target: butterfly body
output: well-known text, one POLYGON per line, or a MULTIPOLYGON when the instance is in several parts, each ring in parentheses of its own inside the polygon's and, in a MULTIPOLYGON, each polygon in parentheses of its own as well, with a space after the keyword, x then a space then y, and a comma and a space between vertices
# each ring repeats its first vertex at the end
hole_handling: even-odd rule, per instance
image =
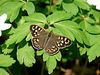
POLYGON ((38 50, 45 48, 46 53, 50 55, 56 54, 59 50, 60 49, 70 46, 72 42, 71 41, 70 39, 64 36, 59 35, 55 34, 53 34, 53 31, 48 32, 48 31, 41 27, 37 25, 31 25, 30 28, 31 34, 33 37, 31 41, 34 48, 38 50))

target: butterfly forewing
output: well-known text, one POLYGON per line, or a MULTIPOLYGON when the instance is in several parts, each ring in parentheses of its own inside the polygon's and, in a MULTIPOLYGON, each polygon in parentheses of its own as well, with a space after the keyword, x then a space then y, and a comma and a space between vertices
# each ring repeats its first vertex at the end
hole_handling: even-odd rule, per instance
POLYGON ((59 48, 60 49, 70 46, 72 43, 70 39, 64 36, 59 35, 55 34, 53 34, 53 37, 56 43, 56 44, 59 48))
POLYGON ((52 34, 50 38, 48 38, 48 40, 45 46, 45 50, 47 54, 51 55, 56 54, 59 50, 59 49, 56 44, 52 36, 52 34))
POLYGON ((50 33, 43 28, 37 25, 31 25, 30 28, 31 33, 33 37, 37 37, 45 35, 48 35, 50 33))
POLYGON ((35 25, 31 25, 30 28, 31 33, 33 37, 31 41, 34 48, 40 50, 38 49, 43 49, 44 47, 45 42, 48 36, 49 32, 47 31, 43 28, 39 26, 35 25))

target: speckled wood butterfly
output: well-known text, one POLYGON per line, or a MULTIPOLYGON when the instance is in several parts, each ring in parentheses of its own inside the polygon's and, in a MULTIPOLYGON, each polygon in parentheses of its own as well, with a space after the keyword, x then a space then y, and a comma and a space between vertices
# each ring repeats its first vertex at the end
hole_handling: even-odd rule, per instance
POLYGON ((72 43, 70 39, 64 36, 59 35, 55 34, 53 34, 53 31, 48 32, 48 31, 41 27, 37 25, 31 25, 30 28, 31 33, 33 37, 31 40, 33 47, 38 50, 45 48, 45 52, 50 55, 54 55, 55 54, 60 50, 58 49, 62 49, 71 45, 71 43, 72 43))

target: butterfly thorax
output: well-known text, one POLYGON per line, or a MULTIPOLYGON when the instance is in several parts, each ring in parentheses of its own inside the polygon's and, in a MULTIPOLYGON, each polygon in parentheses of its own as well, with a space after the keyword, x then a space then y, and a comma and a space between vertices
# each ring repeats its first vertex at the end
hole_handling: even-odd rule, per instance
POLYGON ((53 35, 53 30, 51 30, 48 36, 49 37, 51 37, 52 33, 53 35))

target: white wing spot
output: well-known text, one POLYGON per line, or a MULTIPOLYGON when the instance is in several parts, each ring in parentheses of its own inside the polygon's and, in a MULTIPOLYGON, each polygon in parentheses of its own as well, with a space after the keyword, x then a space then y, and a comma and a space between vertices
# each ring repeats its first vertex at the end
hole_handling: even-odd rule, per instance
POLYGON ((57 40, 57 45, 59 43, 57 40))
POLYGON ((57 45, 60 46, 60 44, 57 45))
POLYGON ((63 40, 66 41, 68 39, 66 38, 63 40))
POLYGON ((41 28, 40 33, 42 30, 41 28))
POLYGON ((60 45, 62 46, 62 42, 60 45))
POLYGON ((52 51, 57 51, 55 49, 52 51))
POLYGON ((63 43, 64 43, 64 41, 60 41, 63 43))
POLYGON ((57 38, 60 39, 60 36, 57 38))
POLYGON ((63 37, 61 37, 61 39, 62 41, 63 37))
POLYGON ((57 50, 57 48, 54 49, 57 50))
POLYGON ((55 46, 52 46, 52 48, 55 48, 55 46))
POLYGON ((35 32, 34 34, 36 34, 35 32))
POLYGON ((68 44, 68 42, 65 42, 65 44, 68 44))
POLYGON ((38 28, 39 31, 41 28, 38 28))
POLYGON ((33 35, 36 36, 38 35, 33 35))
POLYGON ((39 41, 39 39, 36 40, 39 41))
POLYGON ((34 27, 37 29, 38 27, 39 26, 34 27))
POLYGON ((34 31, 37 32, 37 30, 34 31))

